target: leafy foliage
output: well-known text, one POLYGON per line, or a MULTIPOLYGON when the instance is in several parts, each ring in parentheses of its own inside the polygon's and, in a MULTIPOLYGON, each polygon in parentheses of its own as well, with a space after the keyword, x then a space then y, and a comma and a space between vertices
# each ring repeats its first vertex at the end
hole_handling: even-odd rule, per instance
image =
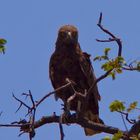
POLYGON ((128 113, 135 109, 136 109, 136 108, 138 104, 138 103, 139 102, 135 101, 131 103, 130 102, 129 108, 128 106, 127 111, 128 113))
POLYGON ((131 111, 136 109, 138 105, 138 103, 139 102, 135 101, 129 104, 128 109, 124 104, 124 102, 117 100, 116 100, 112 102, 109 107, 111 112, 118 111, 122 111, 120 112, 125 111, 128 113, 132 112, 131 111))
POLYGON ((105 48, 104 51, 104 55, 100 56, 97 56, 92 60, 96 61, 96 60, 100 61, 105 60, 109 60, 109 58, 108 54, 111 49, 109 48, 105 48))
POLYGON ((113 58, 115 59, 110 59, 109 56, 109 51, 112 49, 108 48, 105 48, 104 51, 104 55, 95 57, 94 60, 95 62, 97 60, 102 61, 102 60, 106 61, 103 65, 102 63, 101 69, 105 70, 103 71, 108 71, 112 70, 112 72, 110 72, 109 76, 111 76, 113 80, 115 79, 117 72, 118 74, 122 73, 122 67, 125 63, 124 58, 119 56, 120 57, 113 58))
POLYGON ((0 39, 0 53, 1 51, 4 55, 5 53, 5 44, 8 42, 4 39, 0 39))
POLYGON ((125 109, 124 102, 118 101, 120 100, 116 100, 112 102, 109 107, 111 112, 118 111, 124 111, 125 109))
POLYGON ((120 140, 122 138, 123 134, 121 131, 118 131, 118 133, 116 133, 113 135, 112 140, 120 140))
POLYGON ((112 71, 110 74, 110 77, 111 75, 113 80, 114 80, 117 72, 118 74, 122 73, 122 66, 124 62, 124 58, 122 57, 117 57, 117 58, 110 60, 103 64, 101 68, 105 71, 113 70, 112 71))
POLYGON ((108 136, 105 137, 101 140, 119 140, 123 137, 123 133, 120 131, 117 132, 119 133, 115 133, 112 138, 108 136))
POLYGON ((104 51, 105 56, 108 56, 108 54, 111 49, 109 48, 105 48, 104 51))
POLYGON ((106 136, 101 140, 110 140, 112 139, 108 136, 106 136))

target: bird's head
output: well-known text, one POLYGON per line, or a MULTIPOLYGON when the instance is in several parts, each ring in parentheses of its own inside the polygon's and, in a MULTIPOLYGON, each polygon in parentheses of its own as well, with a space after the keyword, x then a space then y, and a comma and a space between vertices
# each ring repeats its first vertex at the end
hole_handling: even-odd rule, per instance
POLYGON ((61 44, 66 45, 73 45, 78 43, 78 31, 76 27, 72 25, 65 25, 61 27, 58 32, 57 43, 61 43, 59 44, 63 45, 61 44))

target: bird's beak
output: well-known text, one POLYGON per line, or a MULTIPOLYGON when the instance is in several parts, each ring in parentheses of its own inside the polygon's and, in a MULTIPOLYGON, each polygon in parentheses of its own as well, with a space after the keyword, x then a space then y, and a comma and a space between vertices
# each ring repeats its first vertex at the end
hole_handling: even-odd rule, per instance
POLYGON ((67 34, 70 39, 72 38, 72 36, 71 32, 68 32, 67 34))

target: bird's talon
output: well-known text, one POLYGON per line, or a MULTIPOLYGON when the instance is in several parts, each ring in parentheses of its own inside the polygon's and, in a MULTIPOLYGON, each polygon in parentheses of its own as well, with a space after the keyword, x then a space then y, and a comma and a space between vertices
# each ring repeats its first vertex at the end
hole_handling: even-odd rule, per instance
POLYGON ((71 125, 67 122, 69 121, 70 114, 71 116, 70 112, 64 112, 60 117, 60 123, 65 123, 67 125, 71 125))

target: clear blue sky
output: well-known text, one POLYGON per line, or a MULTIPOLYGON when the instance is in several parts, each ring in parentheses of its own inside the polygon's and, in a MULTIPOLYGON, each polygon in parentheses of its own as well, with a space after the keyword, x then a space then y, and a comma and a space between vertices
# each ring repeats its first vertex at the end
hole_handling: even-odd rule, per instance
MULTIPOLYGON (((93 59, 94 56, 102 54, 104 47, 112 47, 112 56, 116 55, 117 47, 113 44, 102 44, 95 41, 96 37, 103 39, 108 37, 101 32, 96 25, 100 12, 103 12, 103 25, 123 40, 123 54, 127 61, 134 59, 140 59, 140 15, 139 17, 140 10, 139 6, 140 2, 139 0, 132 1, 124 0, 119 0, 115 1, 109 0, 104 1, 98 0, 66 0, 0 0, 1 7, 0 8, 0 37, 6 38, 8 42, 7 44, 6 55, 0 55, 0 70, 1 74, 0 79, 0 110, 4 111, 0 119, 0 123, 8 123, 24 118, 25 109, 20 110, 17 114, 14 113, 18 106, 17 102, 12 99, 12 92, 21 99, 21 93, 26 92, 30 89, 36 100, 40 99, 44 95, 53 89, 50 83, 48 72, 48 65, 51 54, 54 50, 57 33, 59 27, 65 24, 72 24, 78 27, 79 31, 79 41, 83 50, 91 54, 93 59)), ((136 100, 140 101, 139 90, 140 74, 137 72, 126 72, 123 74, 118 76, 116 80, 112 81, 110 77, 99 83, 99 90, 103 100, 100 103, 100 115, 106 124, 118 127, 124 130, 125 129, 119 114, 114 113, 110 113, 108 107, 111 102, 116 99, 129 103, 136 100)), ((65 136, 65 140, 77 139, 84 140, 99 140, 108 134, 101 134, 94 137, 85 137, 83 130, 80 126, 72 125, 70 126, 64 126, 65 136)), ((34 140, 43 140, 47 139, 52 140, 59 140, 59 129, 57 124, 50 124, 38 129, 34 140)), ((54 98, 50 97, 38 108, 37 119, 44 115, 51 115, 54 111, 58 114, 60 114, 60 102, 55 102, 54 98)), ((23 140, 27 139, 27 135, 16 137, 19 133, 19 129, 0 128, 0 138, 6 140, 12 139, 17 140, 23 140)), ((100 64, 96 62, 93 63, 97 77, 104 73, 100 69, 100 64)))

